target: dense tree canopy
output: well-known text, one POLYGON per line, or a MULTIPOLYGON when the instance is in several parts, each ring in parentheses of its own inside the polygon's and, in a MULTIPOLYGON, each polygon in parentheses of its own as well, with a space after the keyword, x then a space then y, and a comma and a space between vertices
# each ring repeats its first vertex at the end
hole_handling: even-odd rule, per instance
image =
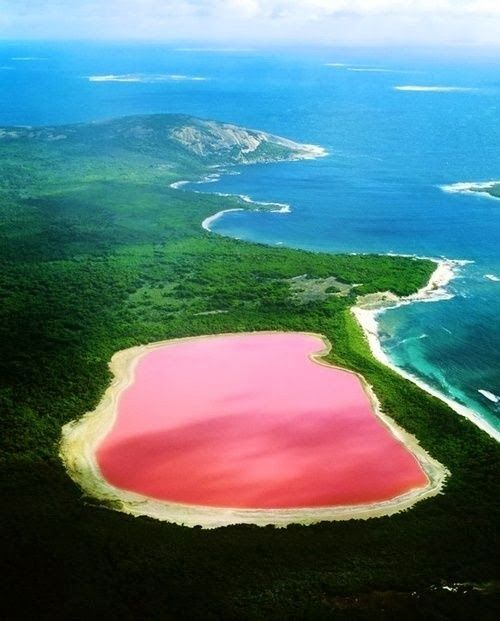
MULTIPOLYGON (((199 222, 218 210, 241 205, 238 199, 170 189, 173 180, 198 177, 215 165, 235 163, 237 155, 198 157, 164 137, 183 117, 152 117, 39 132, 19 131, 17 136, 0 137, 3 164, 0 182, 0 408, 2 421, 0 475, 3 580, 9 594, 1 604, 13 604, 3 618, 31 618, 210 619, 378 619, 386 607, 407 618, 445 619, 494 618, 496 597, 495 532, 498 521, 498 444, 443 404, 375 361, 349 309, 358 294, 389 290, 399 295, 411 294, 427 282, 435 264, 404 257, 330 255, 251 244, 203 232, 199 222), (204 532, 107 511, 81 495, 67 476, 57 455, 61 426, 94 408, 110 380, 107 364, 115 351, 141 343, 189 335, 269 329, 305 330, 324 334, 333 345, 329 360, 361 372, 373 386, 386 412, 419 439, 424 448, 449 468, 452 474, 442 495, 418 504, 413 510, 388 518, 289 527, 282 530, 240 526, 204 532), (330 278, 355 286, 339 294, 333 286, 316 299, 303 299, 292 293, 291 278, 306 274, 308 280, 330 278), (452 591, 441 588, 458 583, 452 591)), ((286 156, 281 147, 264 155, 272 159, 286 156)))

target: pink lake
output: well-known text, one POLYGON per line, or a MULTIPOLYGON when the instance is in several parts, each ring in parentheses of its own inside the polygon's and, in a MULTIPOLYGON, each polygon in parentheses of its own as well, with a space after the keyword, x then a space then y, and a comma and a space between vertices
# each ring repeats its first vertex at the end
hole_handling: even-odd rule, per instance
POLYGON ((364 504, 387 500, 416 488, 426 487, 428 480, 418 461, 376 416, 360 379, 354 374, 314 362, 309 356, 325 349, 321 338, 303 333, 255 333, 213 337, 175 342, 149 351, 137 362, 133 383, 120 395, 115 425, 99 446, 96 455, 103 476, 111 485, 153 498, 177 503, 232 508, 293 508, 364 504))

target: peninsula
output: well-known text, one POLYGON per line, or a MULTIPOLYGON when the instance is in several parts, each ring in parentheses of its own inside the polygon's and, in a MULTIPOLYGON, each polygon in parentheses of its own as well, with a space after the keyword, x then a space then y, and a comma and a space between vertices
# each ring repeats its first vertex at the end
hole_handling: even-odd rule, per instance
POLYGON ((319 610, 325 598, 349 598, 376 591, 391 597, 440 597, 464 588, 474 594, 493 590, 497 567, 494 543, 498 520, 500 450, 497 442, 447 405, 395 372, 373 356, 367 339, 351 310, 359 297, 386 292, 398 297, 410 297, 427 286, 437 266, 430 260, 396 256, 324 254, 248 243, 212 234, 200 225, 217 212, 250 207, 242 198, 196 193, 170 186, 182 180, 195 180, 240 165, 320 156, 323 150, 252 130, 181 115, 153 115, 58 127, 0 129, 1 177, 0 279, 1 413, 2 557, 7 590, 29 580, 34 608, 59 586, 67 595, 61 606, 83 600, 90 591, 97 611, 107 610, 111 592, 114 615, 134 609, 134 601, 146 601, 157 611, 163 604, 187 618, 217 618, 209 603, 217 600, 228 618, 240 618, 241 606, 250 611, 256 601, 273 611, 274 618, 292 618, 295 610, 319 610), (327 520, 317 524, 259 528, 250 524, 205 530, 125 514, 115 498, 97 498, 73 483, 60 458, 62 428, 96 409, 114 380, 109 363, 117 352, 177 339, 256 332, 319 335, 332 345, 321 361, 364 378, 380 405, 380 411, 423 452, 449 473, 441 491, 403 511, 370 519, 327 520))

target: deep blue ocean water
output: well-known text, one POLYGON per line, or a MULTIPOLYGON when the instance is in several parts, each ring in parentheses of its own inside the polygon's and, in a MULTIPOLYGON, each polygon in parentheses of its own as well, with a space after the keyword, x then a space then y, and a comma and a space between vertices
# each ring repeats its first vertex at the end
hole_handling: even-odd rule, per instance
POLYGON ((386 312, 380 319, 384 346, 394 362, 472 409, 500 429, 500 405, 479 394, 478 389, 500 396, 500 283, 484 278, 487 274, 500 277, 500 201, 476 196, 445 193, 438 186, 457 182, 500 179, 500 58, 437 55, 378 50, 250 50, 235 51, 189 50, 157 45, 28 44, 0 43, 0 125, 41 125, 93 120, 138 113, 181 112, 240 124, 326 147, 330 155, 320 160, 240 167, 240 175, 223 177, 219 182, 196 189, 251 195, 253 199, 291 204, 292 213, 236 212, 224 216, 213 227, 217 232, 250 240, 334 252, 394 252, 471 260, 449 288, 455 297, 438 303, 410 305, 386 312), (393 87, 404 85, 460 87, 451 91, 398 91, 393 87), (109 76, 103 81, 90 81, 89 76, 109 76))

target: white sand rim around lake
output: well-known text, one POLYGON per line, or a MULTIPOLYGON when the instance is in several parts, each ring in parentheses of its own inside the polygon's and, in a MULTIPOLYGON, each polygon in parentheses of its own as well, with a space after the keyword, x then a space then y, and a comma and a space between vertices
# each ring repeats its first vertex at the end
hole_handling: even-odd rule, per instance
MULTIPOLYGON (((371 401, 374 413, 395 438, 411 452, 427 476, 428 484, 386 501, 360 505, 289 509, 238 509, 209 507, 165 502, 114 487, 104 479, 96 461, 96 450, 101 441, 110 431, 117 415, 118 400, 123 391, 133 382, 135 369, 139 360, 150 351, 171 344, 197 339, 203 339, 230 335, 208 335, 183 339, 177 339, 140 346, 120 351, 113 356, 110 365, 114 378, 96 409, 63 427, 60 448, 60 455, 68 473, 89 498, 95 498, 104 506, 136 516, 144 516, 188 526, 201 526, 205 528, 213 528, 235 524, 273 525, 281 527, 294 523, 309 524, 325 521, 374 518, 391 515, 410 508, 418 501, 440 494, 449 473, 445 467, 431 457, 420 445, 416 438, 405 431, 381 411, 379 401, 363 377, 358 374, 371 401)), ((325 342, 325 350, 310 357, 315 361, 332 368, 339 368, 327 363, 323 358, 330 350, 330 346, 324 336, 313 334, 325 342)), ((276 332, 259 332, 259 334, 276 334, 276 332)), ((241 335, 256 333, 237 333, 241 335)))

